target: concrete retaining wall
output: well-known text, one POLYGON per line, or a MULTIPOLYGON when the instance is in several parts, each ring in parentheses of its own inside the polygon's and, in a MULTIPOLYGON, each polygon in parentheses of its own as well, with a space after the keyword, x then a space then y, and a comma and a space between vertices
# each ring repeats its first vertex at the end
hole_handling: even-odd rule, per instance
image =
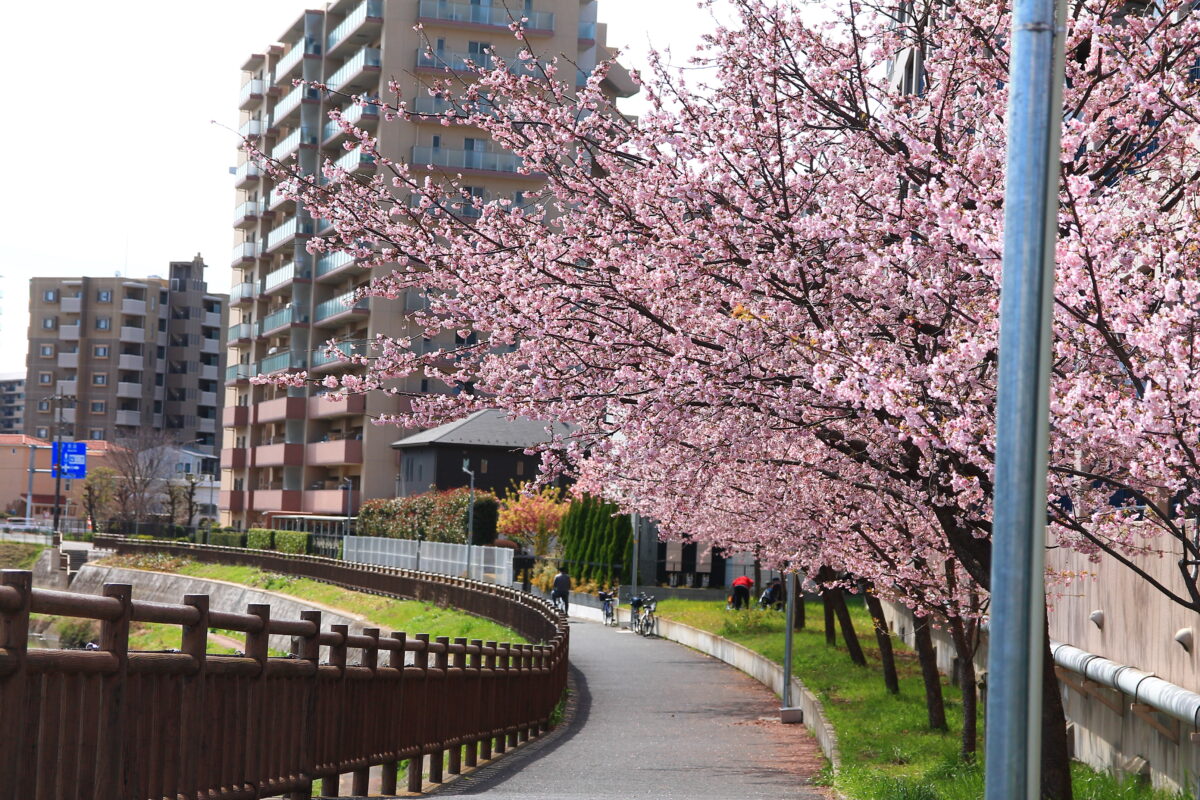
MULTIPOLYGON (((180 604, 186 594, 206 594, 210 596, 210 605, 213 610, 243 612, 250 603, 270 604, 272 618, 298 619, 302 610, 317 609, 323 611, 322 626, 325 630, 330 624, 348 624, 353 633, 360 633, 364 627, 370 627, 368 620, 346 614, 314 603, 271 592, 231 583, 149 571, 103 566, 89 563, 83 566, 69 588, 71 592, 86 594, 100 594, 104 583, 131 584, 133 600, 180 604)), ((291 646, 290 636, 271 635, 269 646, 283 652, 290 652, 291 646)))

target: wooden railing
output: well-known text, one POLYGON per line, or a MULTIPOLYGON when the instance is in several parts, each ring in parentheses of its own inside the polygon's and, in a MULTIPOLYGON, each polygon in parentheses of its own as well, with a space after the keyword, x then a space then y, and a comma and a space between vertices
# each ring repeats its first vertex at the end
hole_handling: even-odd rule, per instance
POLYGON ((369 591, 458 607, 508 626, 540 645, 498 643, 367 630, 354 636, 344 624, 322 629, 320 611, 304 611, 297 620, 272 619, 269 605, 252 604, 242 613, 210 609, 208 595, 186 595, 181 605, 132 601, 130 585, 107 584, 101 596, 33 589, 29 571, 4 570, 0 578, 0 796, 19 798, 101 798, 110 799, 312 797, 315 779, 323 779, 324 795, 336 796, 339 775, 352 773, 354 794, 366 794, 370 766, 383 765, 382 792, 395 793, 399 763, 408 759, 407 790, 420 792, 424 765, 431 783, 443 781, 443 764, 452 775, 544 731, 567 682, 567 630, 564 619, 543 601, 502 587, 393 569, 349 564, 330 559, 157 542, 124 542, 98 538, 98 544, 124 551, 184 552, 199 560, 249 564, 369 591), (26 645, 31 612, 100 621, 99 649, 92 651, 29 650, 26 645), (131 621, 181 625, 182 652, 132 652, 127 648, 131 621), (245 655, 207 655, 208 632, 213 627, 245 633, 245 655), (267 638, 273 633, 294 637, 291 658, 268 658, 267 638))

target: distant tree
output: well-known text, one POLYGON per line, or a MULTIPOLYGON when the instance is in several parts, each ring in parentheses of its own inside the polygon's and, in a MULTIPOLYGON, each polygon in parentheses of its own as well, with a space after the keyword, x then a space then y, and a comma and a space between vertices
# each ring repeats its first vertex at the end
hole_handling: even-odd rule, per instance
POLYGON ((85 479, 83 485, 83 503, 87 517, 93 531, 100 531, 104 520, 111 518, 118 492, 118 473, 110 467, 96 467, 85 479))
POLYGON ((139 429, 134 435, 116 440, 109 456, 110 462, 117 475, 118 485, 117 496, 120 503, 120 513, 125 520, 138 523, 152 511, 152 507, 158 500, 167 476, 169 464, 173 457, 173 438, 167 433, 150 429, 139 429))
POLYGON ((537 493, 530 493, 523 487, 511 492, 504 497, 497 526, 498 532, 528 548, 537 556, 547 556, 570 504, 562 501, 562 489, 547 486, 537 493))

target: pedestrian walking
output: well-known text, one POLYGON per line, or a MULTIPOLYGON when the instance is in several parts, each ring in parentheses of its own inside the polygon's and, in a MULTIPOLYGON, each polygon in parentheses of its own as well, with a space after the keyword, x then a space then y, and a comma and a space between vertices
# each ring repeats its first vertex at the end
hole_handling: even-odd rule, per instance
POLYGON ((561 600, 563 612, 566 616, 568 609, 569 596, 571 589, 571 580, 565 566, 560 566, 559 572, 553 580, 551 596, 552 600, 556 603, 561 600))

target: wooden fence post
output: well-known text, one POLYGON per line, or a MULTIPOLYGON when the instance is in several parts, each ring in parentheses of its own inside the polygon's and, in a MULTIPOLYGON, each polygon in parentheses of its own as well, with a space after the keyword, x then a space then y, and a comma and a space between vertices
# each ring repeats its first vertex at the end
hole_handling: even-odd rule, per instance
POLYGON ((451 666, 454 671, 454 682, 447 682, 447 712, 453 724, 454 739, 449 754, 448 772, 452 775, 462 774, 463 733, 466 729, 465 725, 467 712, 464 692, 466 684, 465 675, 467 660, 465 649, 467 645, 467 638, 459 637, 453 640, 454 645, 464 648, 462 652, 455 652, 451 666))
MULTIPOLYGON (((398 641, 399 647, 390 651, 388 667, 399 671, 397 691, 391 693, 394 703, 385 716, 385 725, 388 732, 389 746, 394 747, 399 738, 399 726, 406 721, 400 719, 404 700, 404 677, 406 632, 393 632, 390 636, 398 641)), ((381 793, 385 795, 395 795, 397 787, 397 776, 399 765, 397 760, 385 761, 382 768, 381 793)))
POLYGON ((36 769, 28 754, 36 745, 38 733, 36 725, 37 715, 28 713, 27 706, 33 692, 26 692, 29 681, 26 664, 32 585, 32 571, 4 570, 0 574, 0 585, 17 591, 19 598, 16 608, 0 612, 0 645, 16 662, 12 670, 0 679, 0 741, 4 742, 5 755, 0 758, 0 787, 7 786, 14 790, 13 797, 33 797, 35 791, 36 769))
POLYGON ((470 710, 470 731, 465 750, 465 767, 475 767, 478 763, 478 755, 481 739, 480 732, 486 722, 486 717, 482 708, 483 697, 482 686, 482 640, 474 639, 469 642, 471 647, 477 648, 477 651, 469 656, 468 666, 469 676, 464 674, 464 700, 470 710))
MULTIPOLYGON (((425 673, 421 683, 421 689, 426 695, 426 701, 423 705, 422 719, 410 721, 410 724, 419 725, 418 730, 422 732, 417 737, 420 742, 428 741, 429 720, 431 711, 427 700, 429 681, 427 673, 429 666, 428 660, 429 656, 428 646, 429 642, 429 634, 421 633, 414 638, 423 643, 424 647, 415 653, 415 666, 425 673)), ((420 793, 423 783, 424 747, 410 759, 407 778, 407 787, 409 792, 420 793)))
POLYGON ((303 660, 311 662, 314 668, 312 681, 303 685, 302 697, 304 702, 296 717, 301 729, 299 738, 301 751, 299 759, 300 778, 304 781, 303 787, 291 793, 289 800, 312 800, 316 751, 316 704, 319 673, 320 636, 322 613, 317 610, 303 610, 300 615, 302 620, 312 622, 314 626, 314 634, 293 641, 293 654, 303 660))
POLYGON ((496 700, 498 681, 498 675, 496 669, 497 659, 496 655, 497 641, 487 641, 484 646, 490 651, 485 660, 482 687, 481 704, 485 711, 484 724, 485 735, 480 739, 480 758, 486 761, 491 759, 493 755, 493 746, 495 739, 496 721, 498 717, 496 700))
POLYGON ((132 603, 132 587, 127 584, 105 584, 102 591, 104 596, 116 599, 122 605, 118 618, 101 622, 99 649, 112 653, 117 660, 117 670, 112 674, 106 675, 102 681, 104 700, 102 715, 97 781, 98 796, 110 800, 125 800, 128 796, 126 785, 125 725, 126 685, 128 670, 128 642, 132 603))
MULTIPOLYGON (((349 626, 344 624, 330 625, 331 632, 341 635, 341 643, 329 646, 329 664, 339 669, 339 681, 337 687, 344 700, 349 683, 346 677, 346 670, 348 659, 348 649, 345 638, 349 635, 349 626)), ((348 710, 339 709, 328 722, 336 725, 336 730, 327 732, 339 748, 343 745, 345 728, 344 723, 348 710)), ((332 798, 340 797, 340 774, 334 773, 323 778, 321 796, 332 798)))
POLYGON ((436 688, 431 692, 427 685, 426 692, 434 701, 430 716, 434 742, 434 747, 429 756, 429 779, 431 783, 442 783, 444 778, 444 741, 447 728, 447 705, 446 701, 448 692, 448 653, 449 637, 438 636, 435 643, 442 647, 435 655, 434 668, 440 673, 440 679, 436 688))
MULTIPOLYGON (((381 751, 377 733, 381 724, 378 716, 380 709, 373 702, 369 706, 360 708, 361 718, 356 724, 358 742, 364 742, 369 746, 358 748, 362 752, 377 753, 381 751)), ((374 700, 380 689, 378 678, 378 642, 380 635, 380 628, 365 628, 362 633, 376 644, 362 650, 361 665, 371 671, 372 679, 367 685, 367 696, 374 700)), ((351 794, 357 796, 367 796, 369 788, 370 766, 354 770, 351 794)))
POLYGON ((270 604, 247 604, 247 613, 257 617, 262 621, 262 630, 258 632, 248 632, 245 641, 245 654, 259 664, 259 672, 247 685, 247 699, 246 742, 244 788, 259 795, 267 788, 265 784, 264 753, 263 739, 267 733, 263 718, 265 701, 263 687, 267 672, 269 646, 270 604))

